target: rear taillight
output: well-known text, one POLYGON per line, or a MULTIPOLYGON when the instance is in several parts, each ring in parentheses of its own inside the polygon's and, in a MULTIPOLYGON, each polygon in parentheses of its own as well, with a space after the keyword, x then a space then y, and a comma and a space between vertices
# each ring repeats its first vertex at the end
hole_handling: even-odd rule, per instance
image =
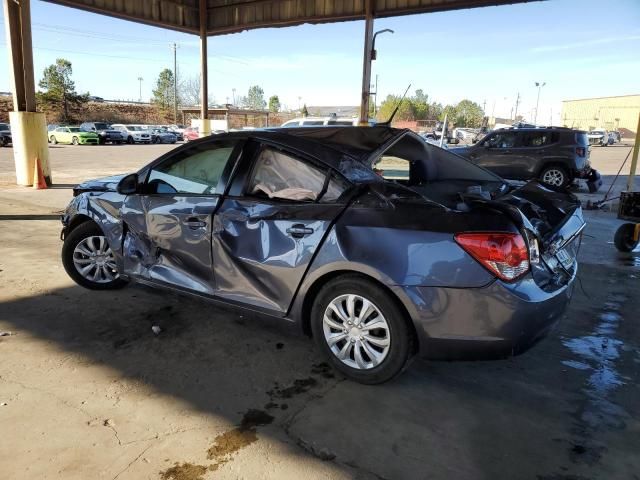
POLYGON ((503 280, 511 281, 521 276, 529 270, 529 256, 527 246, 522 236, 517 233, 490 233, 460 233, 455 235, 456 242, 467 252, 490 271, 503 280))
POLYGON ((581 157, 585 157, 586 153, 586 148, 584 147, 576 147, 576 154, 581 157))

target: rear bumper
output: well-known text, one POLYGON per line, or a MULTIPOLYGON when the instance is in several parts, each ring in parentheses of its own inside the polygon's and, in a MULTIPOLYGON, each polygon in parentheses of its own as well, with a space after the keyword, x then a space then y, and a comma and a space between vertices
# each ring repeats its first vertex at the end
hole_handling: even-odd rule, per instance
POLYGON ((410 302, 405 304, 412 318, 420 344, 419 353, 421 357, 437 360, 484 360, 502 358, 523 353, 551 331, 564 312, 572 295, 574 276, 568 284, 551 293, 540 290, 530 273, 521 280, 513 284, 496 281, 486 287, 462 289, 435 287, 397 287, 399 296, 410 302))

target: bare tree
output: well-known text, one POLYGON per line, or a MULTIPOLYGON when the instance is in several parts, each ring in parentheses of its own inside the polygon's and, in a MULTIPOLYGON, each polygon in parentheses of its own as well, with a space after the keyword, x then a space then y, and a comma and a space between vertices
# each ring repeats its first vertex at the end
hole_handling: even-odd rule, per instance
MULTIPOLYGON (((183 105, 188 106, 200 105, 201 101, 201 81, 200 76, 196 75, 194 76, 188 77, 181 81, 179 85, 179 97, 183 105)), ((208 100, 208 104, 210 105, 214 103, 214 97, 209 93, 208 100)))

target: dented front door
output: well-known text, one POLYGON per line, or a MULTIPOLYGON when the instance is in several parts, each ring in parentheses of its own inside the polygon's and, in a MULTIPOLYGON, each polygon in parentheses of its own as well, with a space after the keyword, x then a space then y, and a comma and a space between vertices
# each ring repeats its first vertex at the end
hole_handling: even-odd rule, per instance
POLYGON ((205 294, 213 294, 215 289, 211 253, 211 233, 212 217, 219 200, 219 196, 150 195, 146 196, 129 197, 124 212, 124 218, 128 225, 128 231, 125 237, 124 252, 125 272, 136 277, 173 286, 178 288, 205 294))
POLYGON ((124 241, 124 272, 131 276, 202 294, 213 295, 215 291, 215 281, 211 248, 211 236, 213 216, 220 201, 234 163, 240 152, 242 143, 236 139, 195 144, 183 149, 151 166, 141 186, 139 194, 128 196, 122 208, 125 234, 124 241))

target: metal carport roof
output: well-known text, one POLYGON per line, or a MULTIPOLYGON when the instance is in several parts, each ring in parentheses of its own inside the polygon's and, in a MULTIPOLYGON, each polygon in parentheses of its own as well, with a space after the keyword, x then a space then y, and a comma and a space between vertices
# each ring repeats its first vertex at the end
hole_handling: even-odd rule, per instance
MULTIPOLYGON (((210 36, 258 28, 291 26, 309 23, 313 24, 366 19, 367 0, 206 0, 207 19, 206 26, 206 34, 210 36)), ((200 34, 199 0, 44 0, 49 2, 138 22, 194 34, 200 34)), ((372 12, 375 18, 468 8, 523 3, 532 0, 373 0, 371 6, 372 12)))

